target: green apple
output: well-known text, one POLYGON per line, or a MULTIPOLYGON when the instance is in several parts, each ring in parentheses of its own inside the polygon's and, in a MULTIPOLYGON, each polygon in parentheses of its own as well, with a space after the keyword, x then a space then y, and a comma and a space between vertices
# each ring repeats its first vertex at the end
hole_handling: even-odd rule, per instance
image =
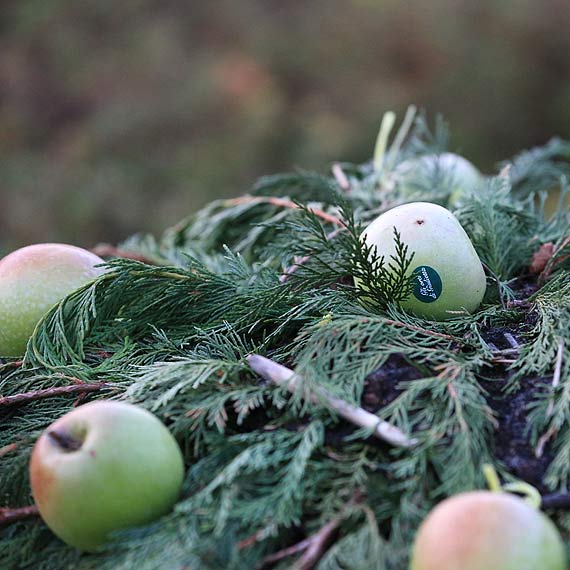
POLYGON ((167 428, 153 415, 144 409, 130 404, 110 401, 98 401, 81 406, 68 413, 48 427, 35 444, 30 463, 31 486, 34 499, 41 516, 50 529, 66 543, 81 550, 93 551, 106 542, 113 531, 147 524, 170 511, 179 497, 184 475, 183 458, 177 442, 167 428))
MULTIPOLYGON (((565 198, 561 201, 561 192, 560 188, 553 188, 548 191, 546 199, 544 203, 544 211, 546 219, 550 219, 559 209, 566 210, 566 211, 570 209, 570 194, 566 194, 565 198)), ((538 198, 535 200, 537 205, 540 203, 538 198)))
POLYGON ((104 268, 95 266, 104 263, 102 259, 86 250, 71 245, 46 243, 28 246, 17 250, 0 260, 0 356, 21 356, 25 351, 27 343, 37 324, 53 305, 81 286, 102 274, 104 268))
POLYGON ((486 288, 486 281, 483 268, 478 256, 469 238, 453 214, 445 208, 432 203, 416 202, 396 207, 379 216, 364 231, 361 237, 366 244, 376 247, 377 255, 389 260, 395 253, 394 228, 399 232, 402 241, 414 255, 408 274, 415 274, 413 292, 401 305, 405 309, 421 317, 436 320, 442 320, 456 316, 458 312, 474 312, 482 301, 486 288))
POLYGON ((443 501, 430 513, 421 526, 416 537, 412 554, 410 570, 566 570, 564 547, 558 531, 554 525, 547 517, 518 497, 503 492, 476 491, 461 494, 443 501))
POLYGON ((424 181, 437 180, 450 194, 448 203, 450 207, 456 207, 460 204, 463 197, 477 190, 484 181, 484 177, 474 165, 462 156, 452 153, 443 153, 438 155, 432 154, 404 161, 396 169, 396 179, 399 184, 400 192, 405 196, 412 196, 417 188, 421 186, 424 181))

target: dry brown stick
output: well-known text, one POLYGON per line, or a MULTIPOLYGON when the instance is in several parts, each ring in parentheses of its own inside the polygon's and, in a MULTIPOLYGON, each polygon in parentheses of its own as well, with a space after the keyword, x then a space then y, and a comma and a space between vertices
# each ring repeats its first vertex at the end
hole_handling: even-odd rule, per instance
POLYGON ((23 360, 17 360, 19 361, 14 361, 5 363, 0 365, 0 373, 7 369, 14 368, 18 368, 22 366, 23 364, 23 360))
POLYGON ((555 494, 543 495, 541 502, 541 509, 551 509, 570 510, 570 493, 556 493, 555 494))
POLYGON ((0 397, 0 407, 24 403, 36 400, 60 396, 62 395, 95 392, 111 387, 109 384, 100 382, 88 384, 84 383, 68 386, 54 387, 46 389, 33 391, 17 394, 10 396, 0 397))
MULTIPOLYGON (((359 427, 371 430, 370 434, 395 446, 410 447, 418 442, 414 439, 409 437, 397 427, 383 420, 360 407, 352 405, 343 400, 332 395, 322 388, 318 388, 315 394, 310 397, 313 402, 323 401, 332 409, 336 411, 341 417, 359 427)), ((294 371, 260 355, 251 355, 246 358, 252 370, 267 380, 287 389, 294 394, 301 379, 294 371)))
POLYGON ((332 171, 333 175, 339 186, 344 192, 350 192, 351 188, 350 183, 345 173, 339 163, 335 163, 332 167, 332 171))
POLYGON ((311 541, 302 557, 294 566, 294 570, 312 570, 316 565, 324 554, 340 525, 341 519, 337 518, 328 523, 315 535, 311 536, 311 541))
POLYGON ((142 254, 118 248, 110 244, 103 243, 97 245, 91 249, 91 252, 101 257, 114 257, 135 260, 150 265, 157 265, 156 261, 154 261, 142 254))
MULTIPOLYGON (((282 284, 287 281, 291 275, 295 273, 299 268, 310 260, 312 257, 307 255, 296 259, 295 263, 285 269, 279 279, 282 284)), ((329 241, 333 239, 340 232, 345 228, 338 228, 331 232, 326 235, 326 240, 329 241)))
POLYGON ((253 534, 242 540, 237 543, 238 550, 240 550, 251 547, 262 539, 265 534, 265 529, 253 534))
POLYGON ((288 557, 302 552, 307 549, 311 541, 312 537, 310 537, 289 547, 283 549, 273 554, 268 555, 263 558, 259 566, 261 568, 268 565, 273 564, 288 557))
POLYGON ((0 525, 9 524, 21 520, 34 517, 39 515, 38 508, 34 505, 18 508, 0 508, 0 525))
POLYGON ((311 570, 319 561, 341 523, 342 517, 337 517, 329 522, 320 529, 317 533, 298 543, 267 556, 261 562, 261 568, 280 561, 291 556, 304 552, 303 556, 299 559, 293 567, 294 570, 311 570))
MULTIPOLYGON (((299 205, 292 201, 287 199, 275 197, 269 197, 244 196, 228 200, 225 202, 230 205, 237 205, 250 203, 271 204, 279 207, 283 207, 293 209, 300 209, 299 205)), ((308 209, 316 216, 328 222, 341 227, 345 227, 344 222, 339 218, 327 213, 320 209, 309 207, 308 209)))
POLYGON ((387 319, 383 321, 386 324, 400 327, 405 328, 426 334, 426 335, 444 339, 455 342, 463 342, 462 340, 447 334, 442 333, 438 333, 434 331, 420 327, 408 324, 403 322, 387 319))
POLYGON ((497 357, 493 357, 490 362, 494 363, 495 364, 513 364, 518 361, 515 359, 510 359, 497 357))
POLYGON ((18 444, 16 443, 11 443, 0 448, 0 458, 14 451, 18 448, 18 444))

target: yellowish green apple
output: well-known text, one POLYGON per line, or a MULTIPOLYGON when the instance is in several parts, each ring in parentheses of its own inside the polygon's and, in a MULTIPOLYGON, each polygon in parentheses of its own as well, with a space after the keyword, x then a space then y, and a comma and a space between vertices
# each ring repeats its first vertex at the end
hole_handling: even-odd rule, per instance
POLYGON ((484 183, 484 177, 472 163, 460 155, 448 152, 448 153, 426 155, 402 162, 396 169, 396 175, 401 193, 405 196, 412 196, 417 188, 427 181, 434 179, 438 181, 444 189, 449 191, 448 203, 450 207, 457 207, 461 202, 462 198, 477 190, 484 183))
MULTIPOLYGON (((570 194, 566 194, 565 198, 561 202, 561 192, 560 188, 553 188, 548 191, 548 194, 544 203, 544 212, 547 219, 551 218, 559 209, 566 210, 570 210, 570 194)), ((536 199, 537 206, 540 200, 536 199)))
POLYGON ((443 501, 430 513, 421 526, 416 537, 412 554, 410 570, 566 570, 564 547, 558 530, 546 516, 520 498, 504 492, 476 491, 461 494, 443 501))
POLYGON ((486 289, 486 281, 484 271, 478 256, 469 238, 454 215, 446 209, 436 204, 421 202, 415 202, 396 207, 379 216, 363 231, 362 238, 365 243, 376 248, 377 256, 383 256, 388 262, 395 253, 394 228, 400 235, 401 241, 415 254, 408 274, 414 276, 412 294, 401 304, 403 308, 421 317, 434 320, 442 320, 457 316, 458 312, 473 312, 479 307, 486 289))
POLYGON ((16 250, 0 260, 0 356, 21 356, 25 351, 27 343, 40 319, 58 302, 76 289, 102 274, 105 269, 95 266, 104 263, 102 259, 86 250, 71 245, 47 243, 32 245, 16 250))
POLYGON ((151 413, 135 405, 111 401, 99 401, 81 406, 68 413, 48 427, 35 444, 30 463, 31 486, 34 499, 41 516, 50 529, 66 543, 83 551, 93 551, 110 539, 112 531, 148 524, 171 510, 179 496, 184 474, 183 458, 177 442, 167 428, 151 413))

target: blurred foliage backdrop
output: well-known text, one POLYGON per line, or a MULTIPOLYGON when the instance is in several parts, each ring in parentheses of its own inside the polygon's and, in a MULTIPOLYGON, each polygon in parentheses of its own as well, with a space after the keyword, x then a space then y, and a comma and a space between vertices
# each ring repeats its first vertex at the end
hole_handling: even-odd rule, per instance
POLYGON ((566 0, 212 0, 2 0, 0 18, 0 251, 38 241, 67 241, 87 246, 99 241, 117 241, 136 231, 160 231, 211 199, 245 192, 258 175, 300 167, 324 170, 336 159, 363 161, 370 157, 381 114, 389 108, 400 112, 414 102, 432 115, 440 111, 452 126, 454 150, 460 150, 486 171, 520 149, 542 143, 555 134, 570 138, 570 2, 566 0))

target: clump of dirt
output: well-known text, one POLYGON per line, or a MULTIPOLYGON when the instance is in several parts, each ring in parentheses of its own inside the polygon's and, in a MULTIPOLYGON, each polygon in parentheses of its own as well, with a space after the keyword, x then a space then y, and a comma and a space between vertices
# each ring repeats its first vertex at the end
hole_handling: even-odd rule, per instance
MULTIPOLYGON (((497 423, 497 427, 494 433, 494 452, 497 459, 501 461, 512 475, 536 487, 541 493, 546 491, 543 481, 545 473, 553 457, 550 446, 546 445, 541 456, 537 457, 535 446, 531 445, 528 424, 529 407, 549 385, 550 377, 529 377, 521 379, 516 390, 507 392, 506 388, 512 375, 508 368, 509 360, 513 359, 524 342, 524 333, 530 324, 525 320, 517 330, 504 327, 490 327, 482 332, 483 339, 507 362, 500 363, 486 371, 486 378, 481 383, 486 392, 487 403, 494 413, 497 423)), ((392 355, 384 365, 367 376, 362 397, 362 406, 367 410, 375 413, 397 398, 401 391, 399 385, 405 381, 411 381, 423 377, 422 373, 401 355, 392 355)))
POLYGON ((498 424, 494 439, 494 449, 495 455, 506 467, 510 473, 536 487, 541 492, 547 491, 543 483, 544 475, 553 457, 549 444, 545 448, 541 456, 537 458, 536 449, 531 445, 528 424, 529 406, 548 385, 551 379, 545 377, 529 377, 521 380, 519 389, 515 392, 506 394, 505 389, 508 379, 508 373, 505 377, 482 382, 488 393, 487 400, 489 405, 494 411, 498 424))
POLYGON ((401 391, 398 387, 402 382, 419 379, 422 377, 421 372, 407 361, 402 355, 394 354, 389 357, 385 364, 368 375, 365 380, 361 404, 364 409, 371 412, 376 412, 397 398, 401 391))

